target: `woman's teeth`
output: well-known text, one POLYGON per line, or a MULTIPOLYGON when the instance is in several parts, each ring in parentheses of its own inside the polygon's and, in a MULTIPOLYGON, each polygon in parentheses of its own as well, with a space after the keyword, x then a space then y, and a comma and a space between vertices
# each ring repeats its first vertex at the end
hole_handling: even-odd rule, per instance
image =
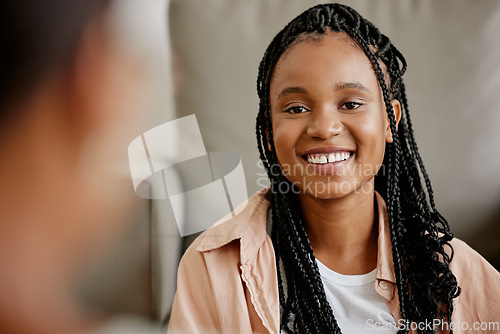
POLYGON ((344 152, 340 153, 320 154, 313 154, 307 155, 307 160, 309 163, 320 164, 332 163, 346 160, 350 157, 351 153, 352 152, 344 152))

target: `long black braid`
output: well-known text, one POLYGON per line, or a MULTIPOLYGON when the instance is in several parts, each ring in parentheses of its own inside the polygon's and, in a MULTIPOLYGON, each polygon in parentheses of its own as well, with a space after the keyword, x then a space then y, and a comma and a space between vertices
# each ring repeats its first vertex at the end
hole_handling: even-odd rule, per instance
MULTIPOLYGON (((375 188, 386 201, 391 236, 393 259, 400 305, 401 316, 405 321, 419 323, 436 319, 450 321, 453 310, 453 300, 460 292, 456 279, 449 267, 453 254, 453 249, 450 243, 453 237, 446 219, 436 210, 431 184, 419 153, 413 132, 402 75, 406 69, 406 62, 403 56, 377 28, 351 8, 340 4, 326 4, 313 7, 298 16, 279 32, 268 47, 260 64, 257 83, 257 89, 260 100, 256 129, 259 152, 271 182, 271 204, 273 223, 272 238, 276 255, 280 301, 283 311, 281 318, 281 330, 291 333, 337 333, 341 332, 327 299, 312 249, 305 231, 304 220, 298 202, 297 189, 284 175, 279 166, 273 139, 269 95, 271 78, 276 64, 281 56, 293 43, 309 36, 321 36, 328 30, 347 33, 361 48, 370 60, 382 91, 394 143, 387 144, 382 167, 375 178, 375 188), (402 105, 402 117, 397 128, 390 99, 398 99, 402 105), (279 191, 284 183, 290 191, 279 191), (385 75, 380 63, 385 65, 385 75), (281 265, 284 271, 284 278, 281 272, 281 265)), ((425 329, 420 333, 432 333, 435 331, 425 329)))

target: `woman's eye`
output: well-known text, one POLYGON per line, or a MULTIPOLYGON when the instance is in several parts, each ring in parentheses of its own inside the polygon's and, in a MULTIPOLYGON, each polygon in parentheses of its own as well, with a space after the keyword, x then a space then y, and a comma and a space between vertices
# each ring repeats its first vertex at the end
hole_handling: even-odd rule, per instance
POLYGON ((353 102, 345 102, 340 108, 340 109, 347 110, 352 110, 357 109, 360 105, 361 107, 361 103, 353 102))
POLYGON ((305 112, 309 111, 308 110, 307 108, 300 106, 294 106, 296 107, 292 107, 285 110, 286 113, 297 114, 305 112))

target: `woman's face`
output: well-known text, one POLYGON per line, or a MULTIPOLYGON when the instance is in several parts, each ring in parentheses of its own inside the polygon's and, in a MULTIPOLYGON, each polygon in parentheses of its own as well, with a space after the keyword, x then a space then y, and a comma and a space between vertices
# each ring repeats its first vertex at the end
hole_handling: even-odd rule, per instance
MULTIPOLYGON (((359 46, 346 34, 328 31, 321 39, 307 39, 294 45, 283 54, 276 65, 270 85, 270 100, 273 135, 277 156, 284 174, 305 194, 324 199, 340 198, 357 191, 372 191, 374 178, 384 158, 385 144, 393 141, 381 91, 371 63, 359 46)), ((400 113, 400 105, 396 99, 392 103, 398 120, 400 113)))

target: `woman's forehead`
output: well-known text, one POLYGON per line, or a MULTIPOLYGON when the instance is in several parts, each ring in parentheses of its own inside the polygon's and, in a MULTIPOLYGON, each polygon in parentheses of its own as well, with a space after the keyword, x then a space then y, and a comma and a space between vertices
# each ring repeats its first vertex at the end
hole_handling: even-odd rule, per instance
POLYGON ((319 84, 331 84, 336 81, 353 82, 361 81, 366 85, 378 85, 374 71, 370 61, 360 47, 346 33, 332 32, 328 32, 321 35, 315 33, 314 38, 307 39, 303 37, 300 41, 291 45, 287 52, 282 55, 278 61, 273 72, 271 83, 271 95, 273 94, 274 86, 281 86, 293 83, 297 84, 304 83, 319 84))

